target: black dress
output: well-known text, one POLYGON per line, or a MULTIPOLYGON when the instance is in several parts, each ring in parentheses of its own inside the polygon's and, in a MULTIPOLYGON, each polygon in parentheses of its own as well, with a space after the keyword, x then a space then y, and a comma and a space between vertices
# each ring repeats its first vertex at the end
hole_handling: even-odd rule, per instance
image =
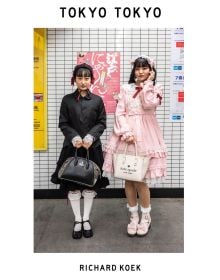
MULTIPOLYGON (((67 191, 72 190, 82 190, 89 187, 80 186, 75 183, 67 182, 58 178, 58 172, 63 163, 67 158, 75 155, 75 148, 73 147, 72 140, 75 136, 79 135, 83 139, 88 134, 92 135, 94 139, 93 143, 89 149, 90 160, 94 161, 100 168, 102 170, 104 160, 100 138, 106 127, 106 114, 104 104, 102 98, 93 94, 89 90, 85 97, 81 97, 77 89, 75 92, 64 96, 61 104, 59 122, 59 126, 65 137, 63 145, 57 164, 55 172, 51 175, 51 181, 55 184, 60 184, 60 188, 67 191)), ((109 183, 108 178, 102 176, 97 181, 95 185, 92 189, 96 190, 100 188, 105 188, 109 183)), ((78 156, 82 157, 86 157, 86 149, 80 148, 77 152, 78 156)))

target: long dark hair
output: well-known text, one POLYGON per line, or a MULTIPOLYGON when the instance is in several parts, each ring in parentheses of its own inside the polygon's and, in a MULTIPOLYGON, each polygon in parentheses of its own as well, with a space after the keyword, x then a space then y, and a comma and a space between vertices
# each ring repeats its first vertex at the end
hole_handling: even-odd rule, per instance
POLYGON ((76 77, 90 77, 91 79, 91 83, 95 82, 94 81, 94 77, 93 70, 91 66, 85 63, 77 65, 76 65, 73 71, 73 75, 71 79, 71 85, 75 85, 74 84, 76 77))
POLYGON ((147 58, 142 57, 138 57, 134 62, 132 70, 130 76, 128 83, 130 84, 131 83, 135 83, 135 71, 136 67, 148 67, 150 70, 151 71, 153 70, 155 72, 155 76, 153 80, 153 84, 155 85, 156 78, 157 74, 156 69, 153 67, 152 67, 147 58))

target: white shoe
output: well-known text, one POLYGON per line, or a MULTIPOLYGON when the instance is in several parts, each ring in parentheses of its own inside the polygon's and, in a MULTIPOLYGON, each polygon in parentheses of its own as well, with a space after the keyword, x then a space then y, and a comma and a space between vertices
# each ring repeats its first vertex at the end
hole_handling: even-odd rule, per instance
POLYGON ((142 213, 142 216, 141 221, 137 226, 137 235, 140 236, 145 236, 148 232, 151 226, 151 217, 149 213, 142 213))
POLYGON ((133 212, 135 213, 131 213, 130 220, 130 222, 127 227, 127 232, 128 236, 132 237, 136 235, 137 231, 138 221, 139 223, 139 217, 138 212, 133 212))

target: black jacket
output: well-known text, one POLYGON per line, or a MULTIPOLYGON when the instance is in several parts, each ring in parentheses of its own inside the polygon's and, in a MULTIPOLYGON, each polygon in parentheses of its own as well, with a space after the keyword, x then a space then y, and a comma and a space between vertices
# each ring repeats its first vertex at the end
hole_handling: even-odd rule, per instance
POLYGON ((63 97, 60 110, 59 124, 59 128, 60 128, 65 137, 64 143, 63 145, 64 147, 70 144, 70 143, 75 136, 80 135, 83 139, 85 135, 90 134, 94 137, 93 148, 101 145, 100 137, 104 131, 106 127, 106 114, 104 105, 103 101, 101 97, 93 94, 89 91, 85 97, 81 97, 78 92, 78 89, 74 93, 68 94, 63 97))

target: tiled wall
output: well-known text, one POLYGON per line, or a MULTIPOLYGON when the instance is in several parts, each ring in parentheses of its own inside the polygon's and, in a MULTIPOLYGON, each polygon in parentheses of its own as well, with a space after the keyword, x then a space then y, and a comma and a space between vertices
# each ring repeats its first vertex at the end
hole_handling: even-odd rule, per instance
MULTIPOLYGON (((169 118, 170 108, 170 64, 171 42, 171 29, 68 29, 48 29, 47 36, 48 58, 48 150, 45 152, 34 152, 34 185, 35 189, 54 189, 58 187, 50 182, 50 176, 53 171, 61 149, 63 141, 63 136, 58 127, 58 123, 60 104, 63 96, 73 91, 70 81, 73 67, 76 65, 76 54, 80 51, 119 51, 121 59, 121 84, 127 83, 131 69, 130 59, 144 53, 154 58, 156 62, 157 75, 157 82, 163 86, 164 92, 164 97, 162 101, 162 106, 158 107, 157 112, 158 120, 160 124, 169 153, 168 160, 168 169, 166 181, 159 185, 155 185, 151 187, 179 188, 183 188, 183 148, 184 124, 179 122, 175 123, 171 122, 169 118)), ((107 120, 107 128, 102 137, 102 142, 105 143, 112 129, 113 121, 113 115, 109 114, 107 120)), ((114 188, 120 188, 124 185, 121 180, 112 179, 109 187, 114 188)))

